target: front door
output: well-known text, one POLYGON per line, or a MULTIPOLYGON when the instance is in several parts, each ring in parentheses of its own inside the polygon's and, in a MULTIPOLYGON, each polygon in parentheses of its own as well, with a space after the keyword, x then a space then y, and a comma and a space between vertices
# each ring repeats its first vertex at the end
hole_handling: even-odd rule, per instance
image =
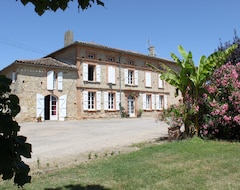
POLYGON ((131 96, 129 96, 128 99, 128 111, 129 117, 134 117, 135 115, 135 102, 133 97, 131 96))

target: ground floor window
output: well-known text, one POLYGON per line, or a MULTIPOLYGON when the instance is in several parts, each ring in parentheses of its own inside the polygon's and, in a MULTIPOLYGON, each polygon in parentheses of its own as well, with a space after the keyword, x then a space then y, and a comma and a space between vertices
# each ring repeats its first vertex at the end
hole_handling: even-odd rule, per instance
POLYGON ((110 110, 114 110, 114 104, 115 94, 113 93, 108 93, 108 109, 110 110))
POLYGON ((151 95, 146 95, 146 109, 149 110, 151 109, 151 95))
POLYGON ((156 95, 156 109, 158 110, 162 110, 163 109, 164 101, 164 96, 162 95, 156 95))
POLYGON ((88 92, 88 109, 90 110, 94 110, 95 106, 95 93, 93 92, 88 92))
POLYGON ((83 94, 83 110, 101 110, 101 91, 84 91, 83 94))

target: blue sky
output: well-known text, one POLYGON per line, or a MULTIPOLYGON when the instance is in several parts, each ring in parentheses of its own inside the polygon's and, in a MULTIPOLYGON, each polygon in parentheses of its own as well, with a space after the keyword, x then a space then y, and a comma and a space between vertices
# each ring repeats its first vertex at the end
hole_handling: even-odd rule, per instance
POLYGON ((30 4, 24 7, 19 1, 13 0, 6 0, 0 2, 0 70, 16 60, 29 59, 38 59, 64 46, 64 33, 68 30, 72 30, 74 35, 74 41, 94 42, 106 46, 148 54, 148 40, 154 46, 158 57, 164 58, 172 60, 170 56, 170 51, 178 55, 177 46, 181 45, 188 51, 192 51, 196 66, 201 55, 208 56, 217 49, 220 41, 225 42, 233 39, 235 28, 240 37, 240 16, 239 12, 240 0, 150 0, 146 1, 142 0, 101 0, 105 3, 105 7, 95 5, 91 8, 84 11, 78 11, 76 2, 71 2, 68 9, 64 12, 60 10, 56 12, 46 12, 43 16, 38 16, 34 11, 34 7, 30 4))

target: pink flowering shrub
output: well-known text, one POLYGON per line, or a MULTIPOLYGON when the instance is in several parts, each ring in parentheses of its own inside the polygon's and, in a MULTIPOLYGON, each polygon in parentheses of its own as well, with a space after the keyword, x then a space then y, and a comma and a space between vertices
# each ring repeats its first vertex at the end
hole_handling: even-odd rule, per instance
POLYGON ((240 140, 240 79, 240 63, 234 65, 227 63, 215 71, 212 77, 208 82, 205 87, 207 94, 204 94, 201 100, 201 106, 200 111, 202 115, 201 125, 201 129, 202 135, 209 138, 213 138, 233 140, 240 140))

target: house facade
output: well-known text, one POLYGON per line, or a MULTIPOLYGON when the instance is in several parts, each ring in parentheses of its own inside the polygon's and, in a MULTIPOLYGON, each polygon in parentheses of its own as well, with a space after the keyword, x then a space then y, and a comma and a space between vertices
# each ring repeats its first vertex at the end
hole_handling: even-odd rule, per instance
POLYGON ((134 52, 117 49, 95 44, 76 41, 40 59, 34 60, 18 60, 2 70, 1 73, 12 79, 11 91, 20 98, 21 112, 16 116, 17 121, 36 121, 37 117, 43 120, 65 120, 101 118, 112 118, 121 117, 123 112, 129 117, 137 117, 142 109, 144 117, 153 117, 163 110, 173 104, 178 104, 179 98, 174 97, 175 88, 164 81, 160 80, 160 74, 150 68, 146 63, 150 63, 160 68, 162 63, 174 68, 176 67, 175 62, 164 59, 158 58, 153 55, 146 55, 134 52))

